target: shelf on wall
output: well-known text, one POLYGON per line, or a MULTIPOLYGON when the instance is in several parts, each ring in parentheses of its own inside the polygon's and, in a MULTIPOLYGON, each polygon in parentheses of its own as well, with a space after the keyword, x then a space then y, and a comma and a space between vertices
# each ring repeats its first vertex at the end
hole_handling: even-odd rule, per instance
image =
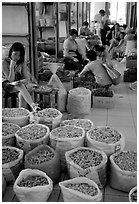
POLYGON ((2 6, 24 6, 28 3, 26 2, 21 2, 23 3, 17 2, 2 2, 2 6))
POLYGON ((28 37, 30 35, 25 33, 25 34, 20 33, 22 34, 18 33, 4 33, 3 32, 2 37, 28 37))

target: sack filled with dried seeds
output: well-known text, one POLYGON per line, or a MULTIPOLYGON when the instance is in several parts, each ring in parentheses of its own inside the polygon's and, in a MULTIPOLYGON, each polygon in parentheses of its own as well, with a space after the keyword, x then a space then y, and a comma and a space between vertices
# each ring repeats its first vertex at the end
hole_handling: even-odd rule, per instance
POLYGON ((30 123, 36 123, 43 124, 49 127, 50 131, 51 130, 57 127, 57 125, 58 127, 61 121, 62 115, 62 114, 59 110, 52 108, 47 108, 40 111, 36 112, 31 112, 30 115, 30 123))
POLYGON ((67 151, 73 149, 77 147, 84 146, 84 143, 85 133, 84 129, 80 127, 70 126, 66 125, 68 126, 63 126, 53 129, 50 133, 50 146, 56 150, 58 152, 59 152, 60 157, 60 161, 62 169, 62 170, 66 170, 66 166, 65 153, 67 151))
POLYGON ((27 154, 25 156, 25 162, 24 164, 25 168, 36 169, 38 169, 44 172, 51 178, 54 183, 58 182, 60 178, 60 160, 59 155, 54 149, 47 145, 39 145, 27 154))
POLYGON ((2 121, 5 122, 14 123, 20 126, 21 127, 22 127, 29 124, 30 117, 29 113, 30 113, 27 109, 23 108, 3 108, 2 111, 2 121))
POLYGON ((2 125, 2 146, 15 146, 15 132, 20 129, 20 125, 19 127, 18 125, 13 123, 3 122, 2 125))
POLYGON ((77 177, 75 178, 60 182, 59 185, 61 189, 63 197, 64 202, 101 202, 102 198, 102 194, 97 184, 93 181, 85 177, 77 177))
POLYGON ((19 149, 15 147, 9 146, 3 146, 2 149, 2 172, 4 177, 6 181, 6 182, 11 183, 13 183, 17 177, 20 171, 22 170, 23 166, 23 150, 19 149))
POLYGON ((135 186, 137 185, 137 153, 133 151, 121 151, 123 152, 116 153, 110 156, 111 169, 110 172, 110 184, 112 188, 123 191, 128 192, 135 186))
POLYGON ((89 147, 101 150, 105 152, 107 156, 109 156, 114 153, 118 151, 123 151, 125 146, 125 140, 122 134, 120 133, 116 130, 110 127, 105 126, 103 127, 97 127, 93 128, 87 132, 87 138, 86 136, 87 146, 89 147))
POLYGON ((91 107, 91 91, 88 89, 81 87, 77 88, 75 88, 69 91, 67 105, 67 110, 69 113, 78 114, 85 114, 90 113, 91 107))
POLYGON ((136 186, 132 188, 129 193, 129 202, 137 202, 137 186, 136 186))
POLYGON ((100 187, 104 187, 106 184, 107 179, 106 168, 107 162, 107 158, 106 154, 102 151, 86 147, 78 147, 76 148, 66 152, 65 154, 68 170, 70 178, 80 177, 80 176, 89 178, 90 179, 97 183, 100 187))
POLYGON ((41 144, 48 144, 49 139, 49 135, 50 131, 48 127, 44 125, 40 124, 30 124, 26 126, 21 128, 15 133, 16 139, 16 143, 17 147, 18 147, 24 150, 25 154, 29 152, 29 151, 33 149, 37 146, 41 144))
POLYGON ((48 199, 52 191, 53 187, 53 183, 51 179, 43 172, 39 170, 35 169, 24 169, 26 170, 22 170, 19 175, 14 184, 13 189, 16 195, 20 202, 46 202, 48 199))

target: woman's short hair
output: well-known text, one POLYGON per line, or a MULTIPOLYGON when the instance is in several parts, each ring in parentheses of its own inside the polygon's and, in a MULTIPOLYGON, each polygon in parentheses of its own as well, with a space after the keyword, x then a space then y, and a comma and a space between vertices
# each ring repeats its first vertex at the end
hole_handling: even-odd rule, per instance
POLYGON ((22 43, 18 42, 17 42, 13 43, 14 44, 10 47, 9 54, 9 58, 11 58, 12 52, 15 51, 19 51, 20 53, 20 60, 19 58, 18 63, 23 63, 25 58, 25 49, 22 43))
POLYGON ((69 31, 69 35, 77 35, 78 37, 78 31, 76 29, 72 29, 69 31))
POLYGON ((91 61, 92 61, 96 60, 97 56, 96 52, 93 50, 89 50, 87 53, 87 58, 91 61))
POLYGON ((95 44, 93 48, 95 51, 102 52, 105 50, 105 47, 97 44, 96 45, 95 44))
POLYGON ((90 24, 86 21, 84 22, 83 22, 82 26, 88 26, 90 24))

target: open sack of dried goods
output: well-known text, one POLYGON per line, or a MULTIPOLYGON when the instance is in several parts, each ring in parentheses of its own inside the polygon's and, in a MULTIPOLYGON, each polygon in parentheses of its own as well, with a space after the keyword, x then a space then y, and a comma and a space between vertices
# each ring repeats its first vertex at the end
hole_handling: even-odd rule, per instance
POLYGON ((90 148, 84 147, 79 147, 77 148, 76 148, 66 152, 65 154, 68 170, 70 177, 71 178, 80 177, 80 176, 89 178, 95 182, 101 187, 106 185, 107 178, 106 174, 106 170, 107 158, 106 154, 102 151, 90 148))
POLYGON ((65 170, 66 168, 65 152, 69 150, 74 149, 74 148, 84 146, 84 144, 85 132, 83 128, 73 126, 69 125, 71 126, 66 125, 68 126, 63 126, 53 129, 50 133, 50 146, 56 150, 60 155, 60 159, 62 170, 65 170))
POLYGON ((19 127, 18 125, 13 123, 3 122, 2 125, 2 146, 15 146, 15 132, 20 129, 20 125, 19 127))
POLYGON ((2 149, 2 170, 3 176, 4 176, 6 181, 10 183, 13 183, 17 177, 23 166, 23 150, 19 149, 15 147, 7 146, 3 146, 2 149))
POLYGON ((2 111, 2 121, 5 122, 14 123, 20 126, 21 127, 25 126, 25 125, 29 124, 29 120, 30 116, 29 113, 30 113, 27 109, 23 108, 3 108, 2 111))
POLYGON ((46 145, 39 145, 39 146, 35 148, 27 154, 25 156, 25 162, 24 164, 25 168, 36 169, 38 169, 44 172, 51 178, 54 183, 58 182, 60 178, 60 161, 59 154, 52 148, 46 145))
POLYGON ((125 140, 122 134, 110 127, 104 126, 106 127, 97 127, 93 128, 87 132, 86 142, 88 147, 95 148, 103 151, 109 156, 114 153, 118 151, 122 151, 124 149, 125 145, 125 140))
POLYGON ((123 191, 128 192, 135 186, 137 185, 137 153, 133 151, 123 151, 118 153, 116 153, 110 156, 111 167, 110 176, 110 184, 112 188, 123 191))
POLYGON ((3 196, 6 190, 6 181, 2 173, 2 196, 3 196))
POLYGON ((30 124, 26 126, 19 129, 15 134, 16 139, 16 143, 17 147, 21 148, 26 153, 33 149, 37 146, 41 144, 48 144, 50 130, 48 129, 50 128, 45 125, 39 124, 30 124))
POLYGON ((42 111, 35 112, 31 112, 30 115, 30 122, 33 123, 38 123, 43 124, 49 127, 51 129, 49 130, 56 128, 58 125, 59 127, 60 121, 61 123, 62 114, 59 110, 52 108, 45 108, 47 109, 43 109, 42 111))
POLYGON ((102 194, 97 184, 93 181, 85 177, 78 177, 76 178, 70 179, 59 183, 59 185, 61 189, 64 201, 65 202, 100 202, 102 199, 102 194))
POLYGON ((67 103, 67 110, 69 113, 78 114, 85 114, 90 113, 91 105, 91 91, 88 89, 81 87, 77 88, 76 88, 69 91, 67 103))
POLYGON ((130 190, 129 195, 129 201, 132 202, 137 202, 137 186, 136 186, 130 190))
POLYGON ((61 122, 61 125, 71 125, 79 127, 82 127, 85 131, 86 132, 93 128, 93 124, 94 125, 92 121, 88 119, 74 119, 70 120, 65 120, 61 122))
POLYGON ((53 183, 51 179, 43 172, 39 170, 35 169, 24 169, 26 170, 22 170, 19 175, 14 184, 13 189, 16 195, 20 202, 46 202, 50 195, 52 191, 53 187, 53 183))

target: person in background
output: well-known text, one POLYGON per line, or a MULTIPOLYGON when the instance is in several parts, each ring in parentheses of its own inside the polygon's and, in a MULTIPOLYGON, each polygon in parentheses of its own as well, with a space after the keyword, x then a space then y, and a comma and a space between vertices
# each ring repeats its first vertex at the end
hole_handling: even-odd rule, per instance
POLYGON ((109 47, 108 52, 110 52, 112 48, 117 46, 119 43, 121 39, 120 40, 120 35, 121 31, 120 27, 118 23, 116 23, 113 28, 112 31, 112 38, 110 42, 110 46, 109 47))
POLYGON ((108 23, 108 19, 106 15, 106 13, 102 8, 99 12, 99 14, 96 14, 94 18, 96 22, 100 24, 100 34, 102 45, 105 46, 106 44, 106 38, 108 23))
POLYGON ((112 82, 105 69, 103 65, 102 59, 100 58, 97 59, 97 54, 94 50, 90 50, 89 52, 88 50, 87 57, 89 60, 88 64, 87 64, 81 72, 82 73, 78 74, 79 77, 83 76, 86 72, 91 71, 94 75, 96 82, 96 87, 101 87, 106 88, 108 89, 112 84, 112 82))
POLYGON ((86 20, 84 23, 83 21, 82 27, 79 28, 79 36, 87 36, 91 35, 91 32, 89 28, 88 29, 89 24, 86 20))
POLYGON ((98 45, 96 44, 93 48, 93 49, 97 54, 97 58, 101 58, 102 62, 102 63, 107 64, 107 65, 109 68, 113 68, 113 64, 110 57, 109 53, 107 51, 104 46, 98 45))
POLYGON ((115 56, 117 54, 115 53, 124 52, 125 52, 125 39, 124 41, 125 33, 124 32, 120 32, 120 40, 118 44, 118 40, 116 44, 115 42, 115 46, 111 49, 110 54, 112 60, 115 56))
MULTIPOLYGON (((5 92, 12 93, 19 93, 19 100, 21 103, 21 97, 23 97, 25 101, 29 104, 33 111, 35 111, 39 109, 38 105, 34 103, 31 96, 28 91, 26 87, 26 84, 30 82, 30 75, 27 69, 27 66, 25 60, 25 50, 23 44, 19 42, 15 42, 10 48, 8 57, 5 57, 2 62, 2 78, 3 76, 2 82, 2 86, 5 92), (18 83, 14 85, 12 85, 9 83, 17 81, 18 81, 18 83), (23 79, 26 79, 26 81, 27 82, 23 83, 19 81, 23 79)), ((20 108, 22 105, 20 102, 19 104, 20 108)))
POLYGON ((65 69, 69 70, 80 71, 84 68, 83 67, 87 62, 86 63, 86 58, 82 53, 82 52, 77 43, 76 40, 75 40, 78 35, 78 31, 75 29, 71 29, 69 33, 69 37, 64 41, 63 48, 63 52, 65 67, 65 69))

